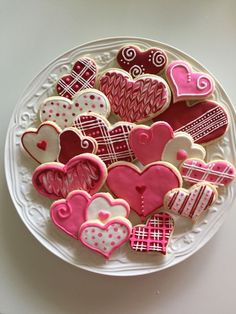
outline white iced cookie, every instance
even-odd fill
[[[202,160],[205,158],[206,152],[204,148],[200,145],[198,144],[194,144],[192,137],[188,134],[184,132],[176,132],[174,138],[169,140],[166,145],[163,151],[161,159],[170,163],[177,167],[186,159],[189,158],[197,158]]]

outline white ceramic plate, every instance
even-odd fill
[[[108,275],[127,276],[145,274],[161,270],[174,265],[184,260],[197,251],[210,240],[222,224],[226,213],[232,203],[236,190],[236,184],[230,185],[227,189],[221,190],[220,196],[215,206],[210,209],[205,217],[197,224],[193,226],[184,219],[178,219],[176,229],[168,250],[168,254],[165,258],[154,253],[149,254],[133,252],[127,244],[115,252],[109,261],[105,261],[103,257],[89,250],[76,241],[55,228],[50,221],[49,214],[50,201],[40,196],[32,187],[31,180],[33,169],[37,166],[35,162],[30,160],[22,151],[20,145],[20,136],[27,128],[39,124],[37,113],[39,106],[43,99],[54,94],[55,82],[64,74],[69,72],[75,60],[82,56],[88,56],[94,59],[98,65],[100,71],[115,66],[115,57],[119,49],[126,44],[133,44],[145,49],[152,47],[158,47],[164,49],[168,55],[169,60],[180,59],[188,61],[196,71],[207,70],[195,60],[181,51],[160,42],[138,38],[110,38],[86,44],[73,49],[56,59],[41,72],[30,84],[19,101],[15,109],[10,122],[6,140],[5,153],[5,166],[6,176],[11,197],[22,220],[33,235],[50,251],[67,262],[84,269],[94,272]],[[226,159],[235,164],[236,160],[236,150],[234,139],[236,135],[233,106],[220,84],[216,81],[216,88],[212,98],[222,104],[228,112],[231,121],[231,125],[226,135],[219,141],[207,147],[207,160]]]

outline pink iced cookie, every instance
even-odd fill
[[[212,78],[208,74],[199,72],[194,72],[191,67],[186,61],[176,60],[171,63],[168,67],[166,72],[166,76],[172,90],[174,101],[175,102],[182,100],[201,99],[206,98],[212,94],[214,90],[214,82]]]
[[[108,166],[117,161],[133,161],[135,158],[133,153],[130,147],[128,138],[131,130],[135,125],[130,123],[124,122],[119,122],[111,126],[109,122],[104,118],[94,113],[89,113],[87,114],[82,114],[76,117],[74,121],[73,126],[79,129],[83,135],[88,136],[93,138],[97,141],[98,147],[97,154],[105,163]]]
[[[90,153],[95,154],[97,150],[97,143],[93,138],[84,136],[75,128],[66,128],[61,132],[59,137],[60,145],[60,149],[58,157],[58,161],[65,164],[66,163],[72,158],[78,155],[85,153]]]
[[[130,73],[131,77],[136,77],[143,74],[157,74],[162,71],[165,67],[167,62],[167,57],[166,53],[162,50],[157,48],[151,48],[144,51],[140,50],[138,47],[129,45],[129,46],[122,47],[119,51],[117,55],[117,61],[122,69]]]
[[[92,221],[88,221],[83,224],[80,229],[79,236],[80,241],[87,247],[92,250],[101,254],[106,258],[109,259],[110,255],[118,248],[129,239],[132,228],[132,226],[129,220],[125,218],[120,217],[118,218],[114,218],[110,220],[104,224],[96,220]]]
[[[110,112],[110,105],[109,101],[105,95],[101,92],[96,89],[85,89],[76,94],[75,95],[73,99],[74,107],[75,105],[78,109],[78,114],[92,112],[92,113],[96,113],[106,118],[109,116]]]
[[[49,198],[54,199],[65,198],[71,191],[76,190],[84,190],[91,194],[95,193],[101,188],[103,184],[106,179],[107,173],[106,167],[102,160],[96,156],[91,154],[82,154],[71,159],[66,165],[59,163],[49,163],[41,165],[35,169],[32,179],[33,184],[36,190],[41,194]]]
[[[108,171],[108,175],[106,183],[111,192],[116,196],[121,198],[127,201],[132,209],[143,219],[154,211],[162,206],[165,194],[170,190],[181,186],[182,184],[181,176],[176,168],[169,164],[164,162],[158,162],[147,165],[142,171],[139,168],[132,164],[123,162],[124,163],[117,163],[109,167]]]
[[[86,57],[87,58],[81,58],[76,61],[74,65],[70,74],[65,75],[59,79],[57,83],[56,88],[58,95],[65,97],[69,99],[72,99],[75,94],[79,91],[83,89],[89,88],[93,88],[95,84],[96,77],[97,71],[97,67],[95,61],[91,59]]]
[[[23,147],[28,154],[35,160],[39,163],[43,163],[55,161],[57,157],[59,150],[59,134],[61,130],[55,123],[51,122],[46,122],[39,125],[38,129],[34,128],[30,128],[26,130],[23,134],[21,138],[21,142]]]
[[[167,247],[174,229],[174,221],[171,216],[167,213],[161,213],[155,214],[155,215],[149,219],[145,225],[137,225],[133,227],[132,232],[130,238],[130,244],[132,249],[139,252],[158,252],[166,256],[167,251]]]
[[[137,126],[132,129],[130,133],[129,140],[130,146],[134,153],[137,159],[144,165],[146,165],[152,162],[161,160],[162,153],[165,147],[166,143],[174,137],[174,133],[170,125],[164,122],[157,122],[150,127],[143,125]]]
[[[180,172],[184,180],[189,183],[193,184],[198,182],[205,181],[217,186],[223,186],[227,185],[233,181],[235,177],[235,170],[232,164],[227,161],[223,160],[212,161],[208,163],[204,163],[204,161],[197,159],[186,159],[180,167]]]
[[[143,122],[152,118],[153,118],[162,112],[169,106],[171,95],[168,85],[165,80],[158,76],[152,75],[143,75],[133,80],[129,73],[125,71],[116,69],[111,69],[102,76],[100,80],[100,90],[106,95],[110,102],[111,110],[124,121],[133,122]]]

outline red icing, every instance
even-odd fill
[[[47,142],[45,140],[41,140],[43,141],[39,141],[37,144],[37,147],[42,150],[45,151],[47,147]]]
[[[185,160],[188,156],[187,152],[185,150],[181,149],[177,151],[177,154],[176,159],[179,160]]]

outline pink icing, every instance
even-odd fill
[[[120,197],[127,201],[132,209],[144,220],[146,216],[150,214],[163,205],[164,195],[170,190],[174,188],[180,187],[182,183],[180,175],[177,169],[170,167],[167,163],[161,162],[156,162],[145,167],[145,168],[142,172],[135,166],[129,163],[125,163],[121,165],[115,165],[110,168],[108,173],[107,182],[106,182],[109,189],[118,197]]]
[[[212,94],[214,87],[214,82],[212,78],[208,75],[204,73],[197,72],[193,72],[192,68],[190,66],[187,62],[176,60],[171,63],[168,67],[166,72],[167,78],[171,85],[174,99],[176,101],[187,99],[193,99],[197,98],[200,99],[205,98]]]
[[[176,159],[179,160],[185,160],[186,159],[188,155],[186,151],[182,149],[179,149],[177,152]]]
[[[110,214],[109,212],[104,210],[100,210],[98,213],[98,216],[101,221],[103,221],[109,218]]]
[[[168,123],[164,122],[155,122],[151,127],[143,126],[138,126],[132,129],[130,133],[129,139],[130,145],[137,159],[144,165],[146,165],[152,162],[161,160],[161,156],[166,144],[170,139],[174,138],[174,134],[173,130]]]
[[[218,186],[222,186],[227,185],[233,181],[235,177],[235,170],[232,164],[225,160],[213,161],[208,163],[204,163],[204,161],[197,159],[187,159],[182,163],[180,170],[182,176],[184,180],[192,184],[203,181],[209,182],[213,184]]]
[[[52,163],[44,164],[36,168],[33,174],[32,181],[35,188],[38,192],[44,196],[54,199],[62,198],[66,197],[68,193],[77,189],[86,191],[92,194],[96,193],[100,189],[104,182],[106,178],[106,168],[104,163],[97,157],[91,154],[82,154],[69,160],[69,162],[65,165],[58,163]]]

